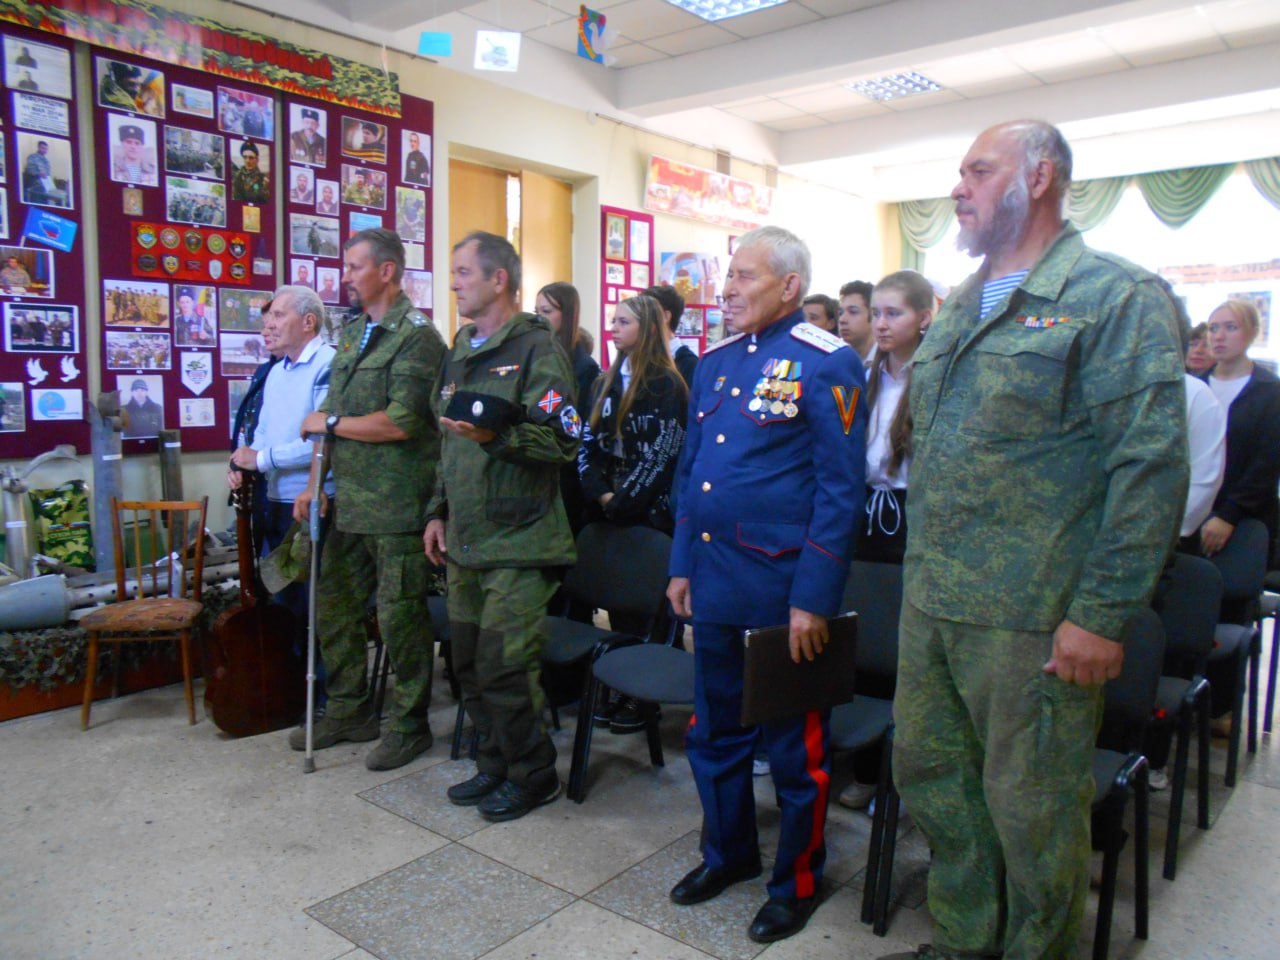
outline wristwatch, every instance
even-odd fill
[[[339,415],[331,414],[326,418],[325,423],[326,432],[331,436],[334,436],[337,425],[341,418]]]

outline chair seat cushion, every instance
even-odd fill
[[[1215,629],[1214,640],[1214,646],[1208,658],[1212,661],[1227,659],[1234,659],[1242,649],[1247,650],[1256,632],[1255,627],[1224,623],[1219,623]]]
[[[880,741],[893,723],[893,700],[857,695],[848,703],[838,705],[831,711],[830,730],[831,748],[844,751],[860,749]]]
[[[601,629],[589,623],[584,623],[566,618],[549,616],[544,618],[542,624],[546,638],[542,651],[542,659],[547,662],[558,664],[568,664],[588,656],[600,641],[616,635],[613,632]]]
[[[694,658],[692,654],[659,643],[644,643],[611,650],[597,660],[593,669],[599,681],[624,695],[651,702],[682,704],[691,704],[694,699]]]
[[[1102,749],[1095,749],[1093,760],[1093,774],[1095,782],[1095,792],[1093,802],[1095,808],[1107,797],[1113,787],[1116,777],[1129,760],[1130,755],[1114,751]]]
[[[203,608],[201,603],[191,599],[159,597],[129,600],[110,604],[96,609],[79,620],[79,625],[84,629],[97,632],[118,632],[139,633],[178,630],[191,627]]]

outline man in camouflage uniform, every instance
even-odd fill
[[[445,347],[430,320],[414,308],[400,288],[404,267],[404,246],[392,230],[371,229],[358,232],[345,245],[343,281],[362,313],[345,326],[331,368],[329,393],[319,408],[302,420],[302,436],[328,434],[334,438],[332,462],[336,488],[336,513],[322,557],[317,599],[317,630],[327,674],[328,701],[325,716],[314,725],[313,748],[321,749],[343,741],[367,741],[379,736],[379,719],[372,709],[364,627],[369,596],[375,589],[378,625],[396,671],[388,732],[365,760],[370,770],[401,767],[432,745],[428,719],[435,644],[427,605],[428,567],[420,545],[439,454],[439,433],[430,408]],[[295,520],[307,521],[315,476],[308,490],[295,500]],[[306,736],[301,728],[290,733],[290,746],[304,750]]]
[[[464,702],[479,737],[476,775],[448,789],[451,803],[477,806],[485,820],[515,820],[559,795],[560,785],[555,769],[556,752],[542,719],[543,700],[539,680],[543,614],[557,586],[556,568],[573,563],[575,556],[570,529],[558,489],[560,466],[575,459],[582,421],[572,405],[573,381],[568,361],[542,318],[516,311],[521,269],[518,257],[509,242],[490,233],[472,233],[453,248],[451,283],[460,315],[473,322],[461,328],[445,363],[437,404],[443,436],[441,464],[424,539],[427,554],[435,564],[447,562],[453,665],[462,687]],[[486,425],[444,416],[455,393],[465,395],[465,413]]]
[[[232,180],[232,198],[238,201],[256,203],[267,203],[270,199],[270,184],[268,175],[259,168],[259,149],[252,141],[245,141],[240,148],[243,165],[235,173]]]
[[[948,298],[914,358],[910,401],[915,433],[895,716],[895,777],[904,801],[934,849],[928,895],[936,942],[904,957],[1002,956],[1007,960],[1074,957],[1087,892],[1093,749],[1105,681],[1121,673],[1123,624],[1146,604],[1177,534],[1187,486],[1184,389],[1177,314],[1167,288],[1157,277],[1117,257],[1089,250],[1061,213],[1071,175],[1071,150],[1055,127],[1023,120],[984,131],[962,162],[960,182],[953,191],[963,248],[985,258],[981,269]]]

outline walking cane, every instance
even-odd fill
[[[314,692],[316,676],[316,633],[319,562],[322,522],[320,506],[327,472],[332,440],[327,434],[318,441],[313,441],[313,458],[315,466],[309,517],[309,537],[311,546],[308,606],[308,639],[306,685],[304,774],[314,772],[316,768],[313,752]]]

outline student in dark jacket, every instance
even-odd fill
[[[670,285],[664,284],[651,287],[642,292],[645,296],[652,297],[660,304],[665,322],[663,332],[668,349],[671,353],[675,365],[685,382],[686,386],[692,386],[694,370],[698,361],[698,355],[686,345],[675,340],[674,335],[684,311],[685,303],[683,297]]]

